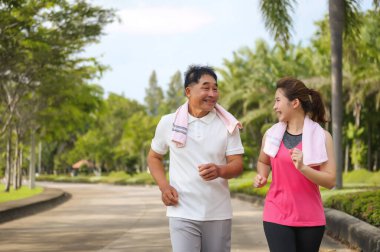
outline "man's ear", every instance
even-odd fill
[[[185,96],[189,98],[190,97],[191,89],[190,87],[186,87],[185,90]]]

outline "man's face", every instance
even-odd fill
[[[214,107],[219,97],[218,88],[216,81],[212,76],[208,75],[202,75],[197,84],[192,84],[186,88],[186,96],[188,97],[191,108],[200,111],[207,112],[206,114],[211,111]]]

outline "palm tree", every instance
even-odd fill
[[[342,69],[343,35],[343,31],[348,32],[355,29],[358,6],[357,0],[329,0],[329,17],[331,41],[331,77],[332,85],[331,89],[332,95],[332,131],[334,142],[334,149],[336,157],[337,167],[337,173],[336,188],[342,188],[342,169],[343,165],[342,144],[342,119],[343,115],[342,92]],[[290,36],[290,30],[292,26],[292,20],[289,11],[293,11],[295,0],[261,0],[260,7],[264,17],[266,28],[272,32],[276,40],[287,46]],[[373,0],[376,10],[379,6],[380,0]]]
[[[286,51],[282,45],[278,44],[272,47],[260,39],[253,48],[244,47],[235,52],[232,60],[224,59],[224,67],[218,70],[222,78],[220,79],[219,84],[221,95],[220,103],[237,117],[244,124],[244,130],[241,135],[247,153],[249,167],[254,165],[257,161],[254,154],[260,150],[260,145],[262,137],[266,129],[275,121],[275,117],[273,113],[273,98],[275,91],[275,81],[284,75],[299,76],[306,78],[310,78],[311,62],[313,58],[313,54],[300,46],[291,46]]]

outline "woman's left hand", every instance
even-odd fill
[[[291,157],[293,163],[298,170],[302,170],[304,166],[303,161],[303,154],[301,150],[296,148],[292,148],[294,149],[289,150]]]

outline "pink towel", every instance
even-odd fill
[[[317,123],[313,121],[307,116],[305,116],[302,138],[303,164],[313,166],[319,165],[328,160],[325,142],[325,133],[323,128]],[[284,134],[287,127],[287,124],[283,122],[279,122],[268,129],[266,133],[266,137],[263,150],[266,154],[273,158],[275,157],[279,149]]]
[[[173,131],[172,137],[172,141],[176,143],[177,147],[184,147],[186,142],[188,123],[188,102],[187,102],[181,106],[177,109],[175,119],[173,125],[172,131]],[[221,106],[218,104],[215,105],[216,113],[226,126],[227,130],[231,135],[237,126],[241,130],[243,125],[231,114]]]

